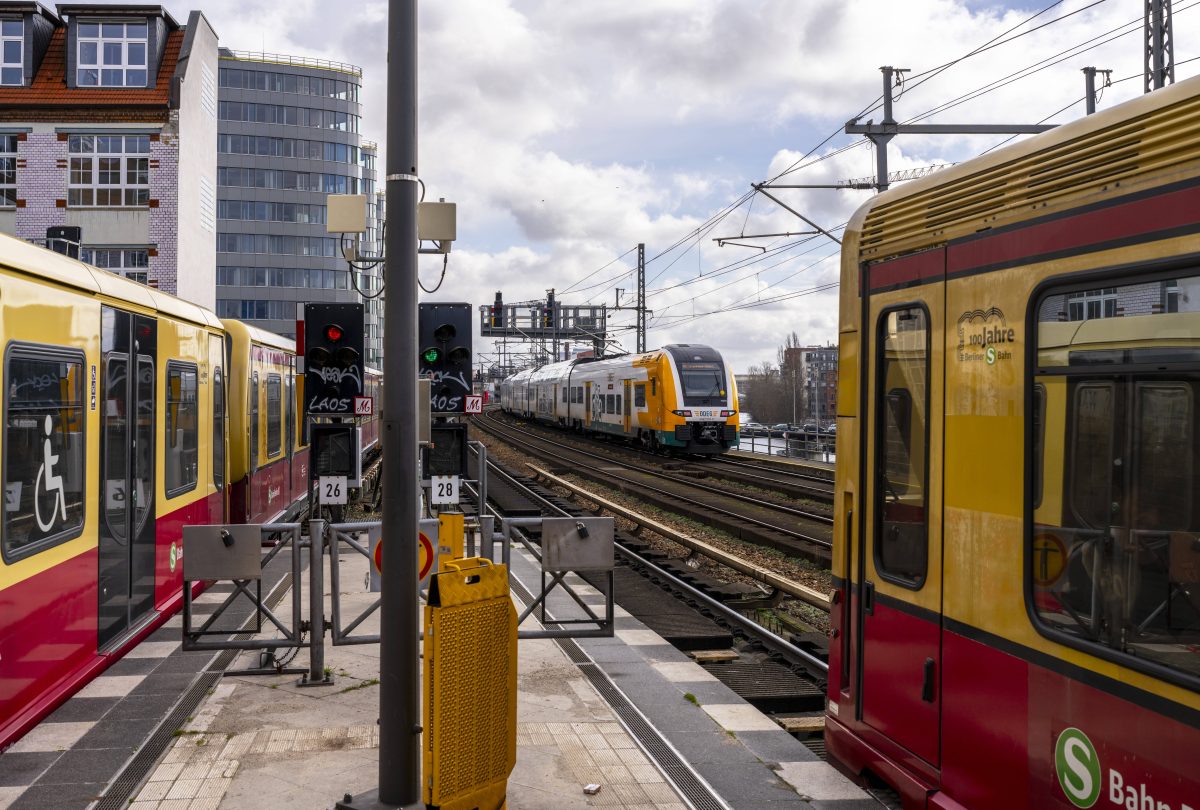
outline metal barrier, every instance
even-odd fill
[[[273,652],[279,648],[309,649],[308,669],[268,665],[265,658],[258,668],[239,670],[237,674],[301,674],[300,686],[331,685],[333,680],[325,670],[324,638],[328,631],[334,646],[379,643],[379,633],[354,633],[382,607],[379,597],[344,625],[342,598],[342,543],[374,565],[380,564],[374,550],[381,552],[382,524],[380,520],[334,523],[316,517],[309,521],[308,543],[302,542],[301,523],[184,527],[183,649],[187,651],[256,650]],[[545,601],[554,588],[562,588],[585,613],[587,618],[547,622],[556,628],[519,631],[519,639],[612,637],[614,629],[613,518],[524,518],[501,520],[501,532],[495,532],[495,517],[484,513],[465,525],[464,556],[496,562],[496,542],[500,541],[500,561],[509,571],[512,542],[521,542],[542,565],[542,590],[519,618],[518,624],[539,608],[546,625]],[[262,570],[286,549],[291,555],[291,621],[290,628],[262,599]],[[234,589],[200,626],[196,626],[191,582],[230,581]],[[606,574],[604,615],[598,615],[565,580],[573,571],[592,571]],[[237,627],[219,626],[218,621],[242,595],[250,602],[255,612]],[[302,549],[309,549],[309,618],[304,622],[301,609]],[[324,613],[324,557],[327,544],[330,558],[331,616],[327,622]],[[423,577],[436,574],[443,540],[434,540]],[[536,527],[543,533],[543,549],[535,548],[520,528]],[[265,639],[236,637],[264,631],[264,619],[283,636]],[[421,531],[437,539],[438,520],[422,520]],[[476,481],[480,503],[486,506],[486,480]],[[261,554],[263,539],[278,538],[265,554]],[[480,463],[486,471],[486,448],[479,446]],[[595,625],[589,629],[567,628],[576,624]]]
[[[243,526],[190,526],[184,528],[183,611],[182,649],[186,651],[255,650],[273,650],[283,647],[301,648],[315,645],[304,641],[298,585],[301,579],[301,523],[279,523]],[[290,549],[292,586],[291,627],[287,627],[263,601],[261,571],[286,548]],[[199,628],[193,625],[192,583],[198,581],[231,581],[235,588]],[[254,606],[253,627],[246,626],[250,619],[236,627],[216,627],[217,621],[234,603],[240,594],[245,596]],[[280,639],[247,639],[232,637],[247,632],[262,633],[264,617],[284,635]],[[255,541],[252,550],[257,560],[257,570],[245,570],[246,544],[251,537]],[[291,672],[301,673],[305,670],[262,667],[244,671],[240,674]],[[265,554],[261,555],[261,538],[275,536],[283,538]],[[201,640],[212,636],[223,636],[221,641]],[[253,594],[247,589],[252,581],[256,587]]]
[[[584,630],[564,629],[518,630],[518,639],[575,638],[611,638],[614,634],[614,597],[615,577],[613,567],[614,518],[504,518],[501,523],[501,535],[505,541],[503,545],[503,563],[509,570],[511,542],[519,542],[542,566],[542,584],[541,591],[518,618],[518,626],[540,606],[542,622],[556,625],[595,624],[595,629]],[[582,540],[588,538],[594,525],[607,524],[607,565],[597,565],[590,559],[582,566],[577,565],[579,559],[553,559],[559,550],[547,543],[546,525],[553,526],[555,521],[565,521],[574,525],[586,527],[584,531],[575,530]],[[599,617],[583,600],[565,579],[567,574],[577,570],[605,572],[605,614]],[[554,587],[561,587],[586,614],[584,619],[546,621],[545,602]],[[542,530],[543,544],[541,549],[535,547],[521,528],[537,528]],[[545,581],[547,572],[551,574],[550,582]]]

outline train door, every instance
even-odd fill
[[[250,478],[246,493],[248,507],[247,511],[252,520],[257,513],[258,501],[255,490],[261,481],[255,473],[258,467],[259,453],[259,371],[253,371],[251,376],[250,393],[249,456],[247,468],[250,472]],[[251,363],[255,362],[255,351],[252,347],[251,354]]]
[[[632,388],[632,380],[623,380],[623,406],[622,410],[623,418],[623,429],[625,434],[631,433],[631,410],[632,398],[631,394]]]
[[[155,450],[156,320],[108,307],[102,307],[101,359],[103,402],[101,434],[101,467],[103,471],[102,508],[98,544],[98,648],[111,648],[153,612],[155,571]]]
[[[593,416],[592,389],[592,382],[585,382],[584,387],[584,422],[585,426],[590,427],[592,422]]]
[[[865,277],[872,288],[865,300],[863,330],[865,372],[860,467],[865,513],[859,527],[862,553],[857,558],[858,634],[856,719],[936,769],[939,765],[942,602],[941,573],[942,452],[944,354],[940,337],[944,335],[944,250],[939,250],[871,267]],[[915,277],[896,283],[905,271]]]
[[[212,455],[213,484],[217,494],[217,504],[210,516],[211,521],[217,523],[226,523],[227,501],[225,485],[227,472],[226,465],[227,452],[226,419],[226,375],[224,359],[224,343],[221,336],[210,336],[209,360],[213,410]]]

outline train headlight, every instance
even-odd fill
[[[691,410],[673,410],[672,412],[674,415],[687,418],[693,415]]]
[[[737,412],[734,410],[723,410],[719,413],[722,418],[726,418],[734,416]]]

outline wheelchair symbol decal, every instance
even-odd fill
[[[44,422],[43,464],[39,469],[35,482],[34,499],[35,517],[38,525],[42,532],[50,532],[59,517],[65,524],[66,518],[66,494],[62,476],[55,472],[55,467],[60,457],[52,451],[51,436],[53,425],[51,416],[47,415]],[[55,495],[57,509],[52,509],[48,520],[43,520],[41,505],[43,497],[52,493]]]

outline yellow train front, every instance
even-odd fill
[[[716,349],[696,344],[674,344],[649,352],[595,360],[583,359],[550,364],[514,375],[501,383],[501,406],[505,411],[583,432],[621,436],[651,450],[666,449],[687,453],[709,455],[722,453],[738,444],[737,396],[733,374]]]

